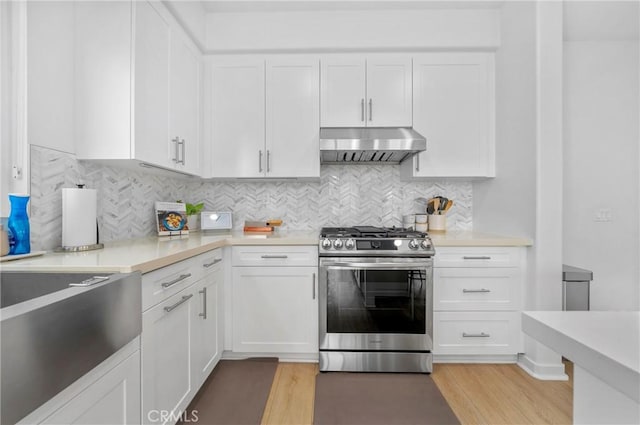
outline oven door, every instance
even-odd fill
[[[321,257],[319,267],[320,350],[401,351],[430,351],[433,345],[432,336],[433,318],[432,295],[433,289],[432,258],[361,257],[355,258]]]

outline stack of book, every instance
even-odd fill
[[[276,219],[271,220],[261,221],[245,221],[244,226],[244,232],[257,232],[262,233],[269,232],[273,232],[275,227],[282,225],[282,220]]]

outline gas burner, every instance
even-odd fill
[[[434,250],[429,234],[411,229],[397,227],[352,226],[354,227],[334,227],[322,228],[320,238],[320,256],[327,255],[354,256],[361,255],[368,256],[379,255],[396,256],[433,256]]]

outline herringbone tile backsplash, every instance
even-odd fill
[[[453,199],[456,203],[448,215],[448,229],[472,229],[472,183],[447,180],[436,182],[400,182],[399,165],[322,165],[320,181],[234,181],[214,182],[195,179],[174,178],[76,160],[73,155],[34,146],[31,150],[31,227],[33,250],[52,249],[61,244],[61,224],[62,220],[61,189],[80,183],[98,190],[98,218],[101,242],[155,235],[154,201],[174,201],[178,199],[193,203],[204,201],[207,210],[232,211],[234,229],[241,229],[245,220],[259,220],[280,217],[283,221],[283,230],[304,230],[317,231],[323,226],[371,225],[398,226],[402,225],[402,215],[424,211],[424,199],[439,195]]]

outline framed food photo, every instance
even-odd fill
[[[159,236],[186,235],[190,232],[187,225],[186,205],[184,203],[174,202],[156,202],[155,204],[156,226]]]

